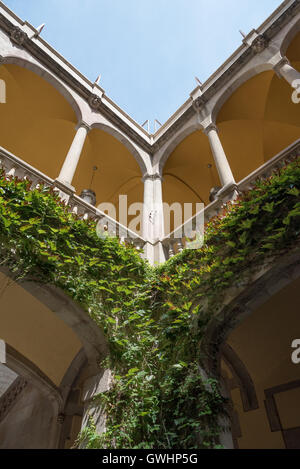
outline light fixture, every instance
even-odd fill
[[[80,196],[83,200],[91,205],[95,206],[96,202],[96,193],[91,189],[85,189],[81,192]],[[98,167],[97,166],[93,166],[92,171],[92,175],[90,185],[91,188],[92,186],[95,173],[98,169]]]
[[[81,192],[80,196],[83,200],[91,205],[95,206],[96,202],[96,195],[94,191],[90,189],[85,189]]]

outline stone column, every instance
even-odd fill
[[[286,57],[284,57],[274,66],[274,70],[276,73],[280,78],[284,78],[293,88],[298,88],[300,83],[300,74],[297,70],[292,67],[289,61]],[[296,80],[299,80],[298,84],[294,84]]]
[[[148,240],[152,242],[164,236],[163,202],[162,199],[162,178],[158,173],[153,175],[147,175],[143,178],[144,186],[144,192],[143,227],[142,232],[144,239]]]
[[[163,254],[160,239],[162,239],[164,235],[164,219],[162,193],[162,177],[157,173],[153,175],[147,175],[143,177],[144,187],[144,196],[142,236],[147,242],[145,249],[145,253],[150,263],[160,262]]]
[[[91,418],[96,428],[96,432],[100,435],[106,430],[106,417],[105,408],[93,400],[94,397],[102,393],[108,392],[111,386],[112,380],[112,376],[111,371],[107,369],[108,370],[102,370],[98,375],[87,378],[83,384],[81,390],[81,398],[84,406],[81,431],[89,425],[89,420]],[[87,442],[83,440],[79,446],[80,449],[84,449]]]
[[[142,224],[142,235],[145,240],[148,241],[150,240],[152,243],[153,237],[152,218],[153,210],[154,190],[152,176],[147,175],[143,178],[144,188],[143,213]]]
[[[72,182],[82,151],[87,135],[90,129],[88,125],[82,122],[77,126],[77,131],[70,148],[66,157],[58,178],[58,181],[71,186]]]
[[[163,178],[158,174],[156,174],[154,180],[154,208],[155,212],[154,229],[154,239],[162,239],[165,233],[164,230],[164,216],[163,205],[162,186]]]
[[[204,129],[204,133],[208,136],[215,163],[217,168],[220,179],[222,186],[235,185],[235,181],[229,164],[221,142],[219,137],[217,128],[215,124],[211,124]]]

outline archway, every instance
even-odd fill
[[[163,200],[170,205],[176,202],[180,204],[183,210],[184,204],[192,204],[192,215],[196,214],[196,204],[199,203],[209,204],[210,190],[214,187],[221,186],[210,148],[208,138],[201,130],[196,130],[186,137],[176,147],[167,160],[163,170]],[[175,228],[173,220],[171,222],[171,231]]]
[[[0,337],[6,344],[6,364],[0,367],[0,448],[68,448],[73,445],[81,427],[86,405],[86,395],[89,388],[88,381],[99,375],[100,369],[98,364],[108,351],[104,337],[98,326],[68,297],[56,288],[34,282],[25,281],[20,284],[11,279],[8,271],[1,271],[0,276]]]
[[[300,392],[300,370],[299,365],[294,364],[291,358],[292,352],[291,345],[294,339],[300,337],[300,322],[299,317],[300,297],[299,293],[300,277],[258,308],[230,334],[224,346],[221,364],[222,375],[226,381],[233,405],[234,425],[233,432],[236,447],[242,449],[269,449],[300,448],[300,410],[299,406]],[[238,369],[241,363],[249,377],[249,383],[238,378]],[[231,349],[233,358],[231,363],[226,359],[226,348]],[[252,394],[253,398],[247,401],[244,396]]]
[[[95,127],[88,133],[80,160],[74,177],[73,184],[78,194],[84,189],[90,189],[94,191],[96,195],[96,206],[103,203],[108,203],[113,204],[116,210],[116,219],[122,223],[119,214],[119,196],[123,195],[127,197],[128,208],[133,203],[143,203],[143,192],[142,173],[141,168],[131,151],[114,136],[110,135],[107,131],[100,128]],[[128,216],[128,225],[133,217]]]
[[[224,104],[217,116],[217,123],[220,133],[220,137],[236,181],[239,181],[298,139],[300,134],[300,123],[299,108],[292,100],[292,90],[290,86],[284,79],[280,79],[272,70],[262,72],[251,78],[237,89]]]
[[[5,63],[0,68],[0,78],[6,82],[6,103],[0,105],[0,145],[25,161],[48,176],[54,179],[58,176],[60,168],[64,160],[75,134],[75,127],[78,119],[75,112],[69,103],[55,87],[33,71],[15,64]]]
[[[299,406],[300,388],[300,365],[294,362],[292,345],[295,339],[300,339],[300,322],[299,318],[300,296],[299,292],[300,282],[299,251],[280,259],[253,276],[254,280],[241,289],[216,318],[211,321],[203,349],[207,357],[207,371],[221,380],[230,404],[228,408],[231,419],[231,428],[235,449],[274,449],[299,448],[300,418]]]

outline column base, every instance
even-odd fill
[[[143,256],[152,266],[157,265],[159,265],[166,261],[166,258],[163,246],[161,241],[160,240],[153,244],[151,242],[147,242],[144,247],[144,256]]]
[[[226,185],[217,193],[216,198],[219,200],[224,200],[224,202],[228,202],[229,200],[233,200],[232,201],[236,199],[238,195],[238,187],[236,183],[234,182],[233,182]]]

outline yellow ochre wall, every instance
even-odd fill
[[[300,106],[292,103],[292,87],[283,79],[279,79],[274,71],[266,71],[249,79],[236,90],[228,99],[220,110],[217,117],[217,125],[219,129],[219,135],[237,183],[300,137]],[[177,201],[182,203],[199,202],[209,203],[209,192],[212,187],[220,185],[219,180],[207,137],[199,130],[186,137],[175,149],[168,159],[164,169],[163,198],[170,204]],[[292,41],[286,53],[293,67],[300,71],[300,33]]]

